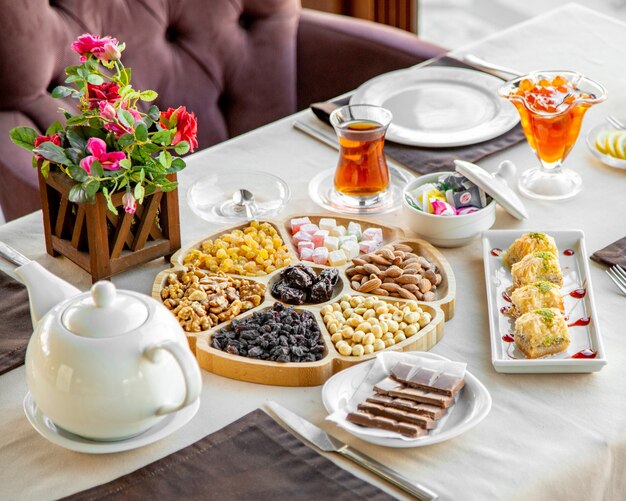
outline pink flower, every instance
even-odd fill
[[[98,105],[100,112],[101,117],[107,120],[114,120],[117,116],[115,108],[107,101],[100,101]]]
[[[99,59],[103,61],[111,61],[119,59],[120,53],[118,46],[118,41],[114,38],[107,36],[100,38],[98,35],[84,34],[77,38],[77,40],[71,44],[71,48],[81,56],[79,61],[85,62],[90,54],[92,54]]]
[[[80,166],[89,174],[91,174],[91,166],[94,161],[98,160],[104,169],[112,171],[121,169],[119,162],[125,159],[126,157],[125,153],[116,151],[108,153],[106,151],[106,144],[102,139],[94,137],[90,137],[87,143],[87,149],[92,155],[83,158],[80,162]]]
[[[104,124],[104,129],[111,131],[118,137],[126,133],[133,133],[133,127],[128,128],[119,122],[120,121],[115,120],[115,121]],[[128,102],[124,102],[121,107],[126,110],[130,112],[133,117],[135,121],[141,120],[141,115],[137,111],[133,109],[128,107]]]
[[[166,111],[160,113],[160,123],[163,128],[168,129],[172,128],[172,126],[176,126],[176,133],[172,141],[173,146],[184,140],[189,143],[191,152],[198,147],[197,134],[197,122],[194,112],[190,113],[186,111],[186,107],[182,106],[176,109],[170,108]]]
[[[43,143],[47,142],[51,142],[57,146],[61,146],[61,140],[59,134],[52,134],[47,136],[41,135],[37,136],[34,143],[35,149]],[[45,158],[41,155],[35,152],[35,158],[38,160],[42,160]]]
[[[122,200],[125,212],[132,214],[134,214],[136,210],[137,206],[137,202],[134,196],[129,192],[127,192],[123,195]]]

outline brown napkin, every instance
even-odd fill
[[[28,341],[33,330],[30,317],[28,295],[26,288],[4,272],[0,271],[0,375],[13,369],[23,364]]]
[[[226,427],[175,453],[120,478],[66,498],[81,500],[119,499],[143,501],[147,499],[250,500],[341,500],[352,501],[356,499],[379,500],[393,499],[382,491],[347,472],[302,443],[274,421],[262,410],[258,409]]]
[[[517,144],[524,139],[524,134],[520,124],[496,138],[479,143],[465,146],[442,148],[429,148],[404,145],[385,140],[385,151],[387,155],[416,173],[423,174],[442,171],[455,171],[454,159],[459,159],[471,162],[475,162],[487,156]],[[450,57],[445,56],[431,61],[427,66],[450,66],[464,68],[477,69],[471,66]],[[348,104],[349,97],[333,102],[340,106]]]
[[[606,247],[595,252],[591,255],[591,259],[598,262],[609,266],[616,265],[626,268],[626,237],[624,237]]]

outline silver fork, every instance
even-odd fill
[[[626,272],[620,265],[615,265],[605,271],[611,279],[624,295],[626,295]]]
[[[609,124],[617,129],[623,130],[626,129],[624,125],[620,120],[615,117],[609,114],[606,118],[607,122],[609,122]]]

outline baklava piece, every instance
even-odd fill
[[[515,343],[518,349],[523,352],[526,357],[532,359],[554,354],[567,350],[570,340],[567,325],[564,317],[560,310],[553,308],[540,308],[524,314],[515,321]]]
[[[522,260],[526,255],[537,252],[549,252],[558,255],[558,251],[553,237],[541,232],[530,232],[524,234],[513,242],[507,251],[502,254],[503,262],[506,266],[510,267],[514,264]]]
[[[558,286],[548,281],[539,281],[515,289],[511,294],[511,299],[513,306],[510,313],[515,316],[520,316],[530,311],[542,308],[555,308],[563,312],[564,308],[563,298]]]
[[[558,259],[555,254],[549,252],[541,251],[526,255],[523,259],[512,266],[511,271],[513,279],[513,289],[536,282],[545,281],[550,282],[556,285],[560,288],[563,282],[563,277]]]

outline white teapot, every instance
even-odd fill
[[[58,426],[72,433],[94,440],[121,440],[146,431],[169,413],[175,412],[195,402],[199,397],[202,382],[198,365],[188,346],[185,334],[175,318],[161,303],[145,295],[129,291],[117,290],[111,282],[103,281],[94,284],[90,292],[83,293],[46,270],[35,261],[17,268],[16,273],[28,288],[33,322],[35,329],[27,348],[25,365],[27,382],[32,398],[44,415]]]

